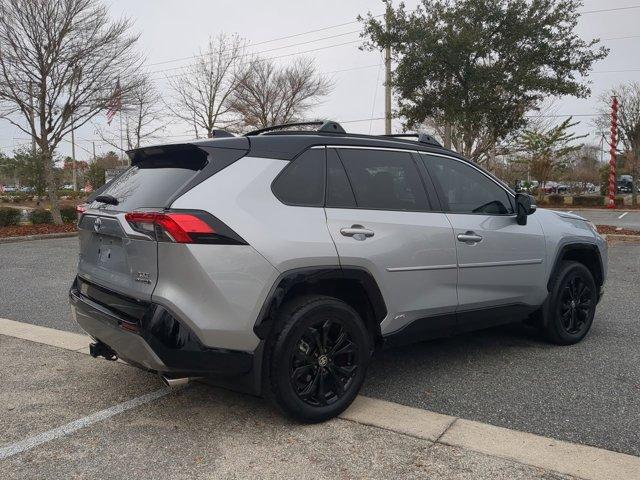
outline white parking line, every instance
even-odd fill
[[[621,214],[618,218],[619,219],[621,219],[626,216],[629,212],[625,212]]]
[[[172,390],[168,388],[165,388],[143,395],[113,406],[90,415],[26,439],[5,447],[0,448],[0,461],[4,459],[31,449],[45,443],[68,435],[88,426],[107,419],[114,416],[136,407],[150,402],[166,395]]]

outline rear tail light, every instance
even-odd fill
[[[125,218],[132,228],[137,231],[146,234],[158,241],[178,243],[232,244],[247,244],[244,240],[220,220],[205,212],[191,212],[173,211],[161,212],[135,211],[126,214]]]
[[[86,204],[80,204],[76,206],[77,220],[77,222],[78,226],[79,226],[81,219],[85,212],[86,212],[87,208]]]

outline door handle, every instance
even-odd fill
[[[470,244],[473,244],[478,243],[482,241],[483,237],[479,235],[472,231],[468,231],[463,234],[458,234],[457,237],[458,241]]]
[[[360,225],[353,225],[349,228],[343,228],[339,231],[343,236],[352,237],[356,240],[360,240],[360,241],[364,240],[369,237],[373,237],[375,232]]]

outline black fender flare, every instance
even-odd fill
[[[262,341],[266,338],[272,326],[272,313],[278,310],[290,291],[302,284],[306,284],[312,286],[321,282],[336,280],[342,281],[346,280],[354,282],[360,285],[366,294],[375,318],[378,324],[384,319],[387,313],[386,305],[378,284],[372,274],[365,268],[354,266],[314,266],[292,269],[281,273],[275,281],[264,301],[254,325],[254,332]]]
[[[598,286],[601,286],[604,272],[600,251],[596,243],[580,242],[570,242],[563,245],[559,248],[557,253],[547,281],[547,291],[551,292],[551,283],[556,273],[560,267],[561,263],[568,253],[577,251],[581,252],[585,252],[593,256],[596,260],[596,267],[598,270],[598,274],[595,279]]]

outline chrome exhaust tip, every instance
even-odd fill
[[[174,378],[166,376],[167,375],[161,375],[162,380],[165,385],[171,388],[175,388],[180,387],[186,385],[190,382],[191,378],[189,377]]]

